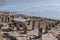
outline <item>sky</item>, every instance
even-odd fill
[[[60,0],[1,0],[3,1],[0,0],[0,11],[6,11],[15,12],[22,13],[26,15],[36,16],[41,17],[47,17],[48,18],[60,20]]]

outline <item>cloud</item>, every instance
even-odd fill
[[[0,10],[3,11],[13,11],[22,13],[23,12],[25,14],[37,16],[40,16],[52,18],[60,19],[59,16],[60,18],[60,10],[59,12],[60,8],[60,0],[7,0],[6,4],[7,2],[7,5],[3,7],[0,7]],[[16,2],[15,3],[15,1],[16,1]],[[4,4],[5,4],[5,3],[4,2]]]
[[[0,6],[4,5],[6,2],[6,0],[0,0]]]
[[[6,0],[9,2],[32,2],[39,1],[41,0]]]

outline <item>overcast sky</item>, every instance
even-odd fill
[[[1,6],[0,4],[0,11],[7,11],[16,12],[23,13],[27,15],[37,16],[50,18],[55,19],[59,19],[60,21],[60,0],[6,0],[4,1],[3,2]],[[1,5],[1,1],[0,3]]]

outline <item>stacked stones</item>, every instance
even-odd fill
[[[13,22],[8,25],[11,27],[13,27],[13,31],[14,29],[15,31],[14,27],[15,29],[16,27],[16,32],[18,30],[19,31],[23,30],[21,31],[25,31],[22,33],[27,33],[27,29],[26,25],[22,22],[20,22],[13,20]],[[12,25],[13,26],[11,26],[11,25]],[[20,29],[21,28],[23,29]]]
[[[0,22],[5,22],[3,23],[10,22],[11,22],[12,19],[17,18],[21,15],[17,14],[15,14],[7,12],[0,12]]]
[[[55,27],[55,24],[56,26],[59,22],[60,24],[60,21],[54,20],[43,18],[37,17],[33,17],[29,16],[29,17],[23,15],[17,14],[13,15],[15,14],[9,14],[5,12],[1,13],[0,14],[0,23],[3,23],[1,22],[6,23],[11,22],[7,25],[10,25],[8,26],[12,28],[12,30],[19,30],[17,31],[24,30],[24,34],[28,33],[26,32],[29,31],[29,32],[38,28],[39,33],[38,34],[39,36],[37,37],[41,39],[42,38],[42,34],[43,32],[48,33],[49,30],[52,30],[50,29]],[[19,17],[20,17],[20,16],[24,18],[25,19],[29,18],[31,19],[24,22],[12,20]],[[19,29],[22,28],[24,29]],[[16,28],[17,29],[15,29],[15,28]]]

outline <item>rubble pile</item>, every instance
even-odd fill
[[[60,36],[59,38],[60,30],[60,26],[59,28],[60,24],[60,20],[57,20],[45,18],[33,16],[29,16],[21,14],[19,14],[12,12],[13,13],[9,12],[0,12],[0,39],[3,40],[59,40]]]

